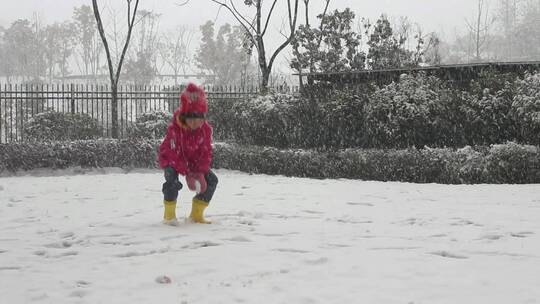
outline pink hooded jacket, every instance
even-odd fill
[[[199,115],[202,114],[206,115],[208,109],[206,95],[203,89],[193,84],[189,84],[181,95],[181,105],[175,112],[172,120],[167,130],[167,133],[159,149],[159,162],[161,169],[171,165],[180,175],[186,175],[189,173],[201,173],[205,174],[209,171],[212,158],[212,129],[210,125],[207,121],[198,129],[192,130],[186,125],[183,117],[195,114]],[[190,101],[189,94],[194,92],[198,93],[198,101]]]

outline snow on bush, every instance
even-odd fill
[[[226,130],[224,139],[232,139],[239,143],[286,148],[308,148],[327,149],[362,148],[455,147],[489,145],[515,141],[526,144],[540,145],[540,74],[530,75],[521,80],[507,74],[487,73],[471,83],[469,90],[463,90],[432,76],[418,75],[402,75],[400,81],[378,88],[367,86],[337,89],[323,84],[308,86],[301,97],[282,94],[271,94],[212,109],[211,114],[216,132]]]
[[[417,76],[402,75],[400,81],[388,85],[379,89],[372,94],[366,107],[365,120],[365,131],[372,147],[393,147],[397,148],[430,146],[445,146],[444,140],[451,124],[451,119],[449,115],[454,114],[449,109],[453,100],[441,97],[445,92],[442,81],[434,77],[421,74]]]
[[[162,111],[154,111],[150,112],[144,113],[137,118],[135,123],[128,129],[128,136],[134,138],[161,139],[165,136],[167,128],[172,119],[172,114],[168,112]]]
[[[158,141],[152,140],[131,139],[127,140],[100,139],[100,140],[63,141],[47,142],[25,142],[4,144],[0,144],[0,157],[3,161],[0,164],[0,173],[5,172],[15,172],[19,170],[29,170],[41,168],[61,169],[71,167],[111,167],[134,168],[150,168],[155,167],[157,162],[156,157],[157,153]]]
[[[366,146],[366,138],[367,134],[364,130],[365,112],[365,108],[368,103],[368,95],[348,90],[331,90],[327,100],[321,100],[318,104],[322,118],[317,121],[315,128],[320,129],[321,133],[318,137],[319,141],[315,146],[326,148],[338,148],[359,147]]]
[[[463,119],[463,123],[467,131],[467,143],[471,145],[481,145],[499,143],[503,143],[510,140],[516,140],[516,123],[511,119],[510,113],[515,87],[515,79],[509,80],[503,74],[498,77],[489,77],[490,81],[486,84],[485,82],[473,83],[472,93],[467,100],[467,106]]]
[[[511,114],[517,126],[522,141],[540,146],[540,74],[528,75],[522,80],[518,80],[516,92],[511,105]]]
[[[277,148],[215,143],[214,148],[213,168],[223,168],[253,173],[318,178],[345,178],[366,180],[453,184],[468,183],[540,183],[540,148],[535,146],[527,146],[511,143],[483,148],[443,149],[353,149],[326,151],[291,149],[282,150]],[[65,142],[45,142],[0,144],[0,174],[40,168],[60,169],[70,167],[84,167],[158,168],[156,162],[159,140],[96,140]]]
[[[97,121],[87,114],[81,113],[64,113],[53,111],[47,111],[35,115],[26,123],[24,130],[26,138],[31,140],[40,141],[49,140],[53,141],[62,140],[79,140],[94,139],[102,136],[102,129]]]
[[[291,145],[291,136],[294,132],[294,128],[291,124],[294,120],[293,105],[297,102],[297,98],[289,94],[271,93],[273,94],[262,95],[255,98],[236,103],[233,108],[236,114],[235,120],[235,124],[238,133],[236,139],[244,143],[264,146],[287,147]]]

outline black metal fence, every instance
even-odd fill
[[[25,140],[25,126],[34,115],[47,111],[55,111],[65,113],[84,113],[97,120],[103,129],[103,137],[111,137],[111,94],[109,86],[105,85],[49,84],[5,84],[0,86],[0,143]],[[119,134],[121,138],[126,136],[129,124],[137,119],[142,114],[153,111],[165,111],[172,112],[179,106],[179,95],[183,86],[146,86],[124,85],[119,87],[118,98],[118,118]],[[218,103],[225,100],[241,100],[258,94],[258,89],[254,87],[221,87],[206,86],[209,103]],[[297,92],[297,88],[287,87],[274,88],[282,92]]]

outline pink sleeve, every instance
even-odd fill
[[[174,130],[170,127],[167,131],[167,133],[164,139],[159,148],[159,164],[162,169],[168,166],[172,166],[179,174],[183,175],[187,175],[187,170],[186,161],[176,153],[176,138]]]
[[[208,125],[205,129],[203,143],[201,147],[201,155],[197,164],[197,171],[206,174],[209,170],[213,155],[212,146],[212,128]]]

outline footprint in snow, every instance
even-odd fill
[[[64,241],[60,242],[52,243],[44,245],[45,247],[49,248],[53,248],[62,249],[71,247],[73,243],[68,241]]]
[[[19,270],[23,267],[17,266],[0,266],[0,271],[13,270]]]
[[[78,290],[71,292],[69,296],[70,297],[76,297],[81,298],[85,297],[88,293],[87,291],[83,290]]]
[[[255,223],[253,221],[249,220],[241,220],[237,222],[242,225],[253,226]]]
[[[157,250],[153,250],[146,252],[129,251],[129,252],[118,254],[115,255],[116,257],[125,258],[135,257],[152,255],[155,254],[160,253],[164,253],[169,251],[169,249],[167,248],[162,248],[164,249]]]
[[[451,223],[450,225],[455,226],[466,226],[470,225],[479,226],[479,227],[483,225],[479,224],[478,224],[472,221],[465,219],[458,218],[456,222]]]
[[[181,248],[184,249],[195,249],[208,247],[212,247],[221,245],[221,244],[209,241],[205,241],[201,242],[197,242],[187,245],[182,246]]]
[[[166,241],[174,239],[182,238],[186,236],[187,235],[183,235],[179,234],[180,235],[174,235],[162,237],[159,239],[162,241]]]
[[[303,212],[311,214],[324,214],[324,212],[311,210],[303,210]]]
[[[66,233],[62,233],[58,236],[61,236],[59,237],[63,239],[67,238],[71,238],[75,236],[75,233],[71,232],[64,232]]]
[[[274,249],[274,251],[290,253],[299,253],[303,254],[305,253],[309,253],[309,251],[297,249],[287,248],[277,248],[279,249]]]
[[[38,251],[34,251],[33,254],[39,256],[46,256],[48,255],[47,251],[43,250],[36,250]]]
[[[253,242],[250,239],[243,236],[236,236],[228,239],[224,239],[226,240],[236,242]]]
[[[59,254],[55,255],[48,255],[50,254],[46,251],[42,250],[37,250],[39,251],[34,251],[33,254],[39,256],[46,258],[61,258],[69,256],[73,256],[78,255],[78,252],[76,251],[69,251],[63,252]]]
[[[327,221],[335,221],[339,223],[350,224],[367,224],[374,223],[370,220],[362,220],[349,217],[341,217],[343,218],[327,219]]]
[[[445,251],[438,251],[434,252],[430,252],[430,254],[435,255],[436,255],[447,258],[462,259],[466,259],[469,257],[462,255],[456,254]]]
[[[498,240],[503,238],[504,236],[505,235],[497,234],[487,234],[482,236],[478,239],[491,240]]]
[[[337,249],[343,248],[347,248],[352,246],[348,244],[341,244],[333,243],[329,243],[331,244],[327,244],[324,246],[320,246],[320,248],[339,248]]]
[[[528,231],[522,231],[524,232],[511,233],[510,235],[513,237],[520,238],[524,238],[530,236],[534,234],[534,232]]]
[[[444,234],[437,234],[431,235],[428,237],[437,238],[441,237],[445,237],[448,235],[446,234],[442,233]]]
[[[322,258],[313,259],[309,259],[304,261],[306,264],[311,265],[321,265],[326,263],[330,260],[329,259],[325,257],[320,257]]]
[[[374,205],[370,203],[354,202],[347,202],[348,205],[357,206],[364,206],[373,207]]]

